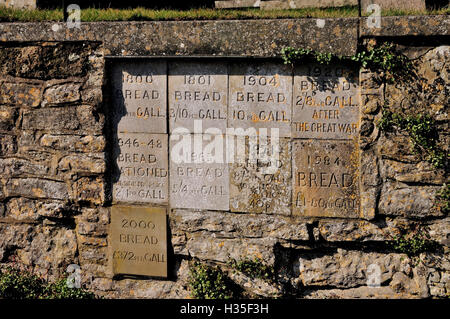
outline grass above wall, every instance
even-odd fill
[[[254,8],[236,10],[228,9],[194,9],[182,11],[176,10],[155,10],[142,8],[128,9],[98,9],[94,8],[84,9],[81,12],[81,21],[87,22],[102,21],[151,21],[206,20],[258,19],[319,18],[358,17],[358,7],[325,8],[316,8],[268,10],[262,10]],[[0,9],[0,22],[25,22],[48,21],[63,21],[63,13],[61,9],[57,10],[29,10],[9,9],[4,7]],[[450,12],[450,8],[431,11],[418,11],[384,10],[381,16],[418,15],[448,15]]]

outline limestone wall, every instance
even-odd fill
[[[111,176],[114,165],[113,69],[120,63],[128,63],[124,56],[158,56],[169,65],[186,63],[179,58],[196,55],[195,64],[212,63],[206,58],[221,54],[224,58],[213,63],[235,64],[237,60],[226,56],[243,55],[238,63],[279,64],[282,68],[282,60],[272,60],[285,44],[302,48],[311,36],[305,32],[315,23],[310,20],[282,21],[271,26],[272,38],[251,28],[245,33],[206,38],[199,36],[216,30],[239,29],[248,24],[271,25],[272,21],[188,22],[194,29],[185,27],[186,22],[82,24],[82,30],[51,29],[51,24],[2,24],[0,60],[0,261],[3,266],[14,263],[23,263],[54,280],[64,274],[69,263],[80,265],[84,285],[101,295],[114,298],[186,298],[190,293],[187,288],[189,261],[195,259],[220,266],[232,279],[252,296],[291,296],[307,298],[339,297],[410,298],[446,297],[449,292],[449,220],[436,198],[436,194],[449,179],[446,169],[436,169],[427,160],[411,152],[409,137],[403,131],[383,132],[374,124],[381,118],[384,101],[390,100],[392,109],[409,114],[428,112],[438,124],[440,145],[448,152],[449,58],[448,33],[448,17],[385,18],[386,33],[365,30],[361,19],[360,38],[346,28],[348,20],[326,20],[326,25],[346,33],[331,42],[319,26],[311,46],[335,53],[351,52],[354,44],[373,45],[374,41],[391,40],[416,64],[418,80],[408,84],[380,84],[378,74],[362,68],[356,75],[361,96],[359,111],[359,127],[355,146],[359,155],[361,216],[339,214],[332,216],[318,213],[307,216],[290,208],[291,202],[278,201],[274,210],[251,210],[242,206],[223,210],[178,208],[170,203],[133,203],[128,205],[167,207],[167,279],[115,275],[112,261],[111,210],[115,205]],[[278,275],[278,284],[270,284],[232,271],[227,264],[230,258],[255,257],[274,267]],[[419,228],[424,229],[437,246],[413,258],[397,251],[389,243],[403,232],[413,232]],[[367,287],[368,270],[372,264],[380,265],[381,288]],[[155,31],[160,37],[175,30],[175,36],[166,39],[155,37],[139,42],[140,35]],[[417,41],[389,38],[390,34],[414,36]],[[264,59],[255,61],[249,58],[255,54]],[[295,150],[288,157],[295,162]],[[125,39],[129,32],[131,44]],[[228,43],[227,38],[238,42]]]
[[[36,7],[36,0],[1,0],[0,2],[0,6],[4,6],[8,8],[28,9],[35,9]]]

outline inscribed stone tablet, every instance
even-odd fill
[[[360,209],[359,176],[359,162],[358,147],[354,146],[354,141],[334,141],[312,140],[293,140],[293,147],[293,215],[306,216],[341,217],[358,218]]]
[[[168,134],[130,133],[118,133],[118,137],[114,154],[117,166],[113,178],[113,200],[116,202],[140,202],[160,204],[168,204]]]
[[[260,143],[255,147],[250,144],[250,139],[246,144],[246,154],[245,163],[236,162],[230,165],[230,209],[234,212],[242,212],[291,215],[292,184],[291,179],[291,153],[289,139],[280,138],[277,145],[270,140],[264,146]],[[266,159],[259,155],[258,161],[253,163],[249,161],[249,148],[255,148],[257,153],[261,152],[265,153],[264,149],[268,150]],[[273,172],[269,167],[273,166]]]
[[[114,65],[112,77],[114,105],[114,120],[118,131],[123,132],[167,133],[166,114],[166,100],[167,88],[166,62],[161,61],[147,62],[122,62]]]
[[[228,126],[232,128],[279,128],[279,137],[291,137],[292,92],[292,76],[290,71],[286,66],[268,63],[254,64],[244,63],[232,65],[229,80],[229,99]]]
[[[220,135],[211,136],[199,134],[189,134],[176,137],[171,134],[170,149],[171,156],[170,169],[170,206],[173,208],[184,208],[214,210],[229,210],[229,172],[228,165],[225,161],[224,137]],[[216,149],[212,151],[213,145],[219,145]],[[200,145],[200,149],[197,149],[196,145]],[[183,145],[181,150],[180,145]]]
[[[112,250],[113,274],[123,274],[140,275],[160,277],[167,277],[167,250],[166,209],[157,207],[127,207],[113,206],[111,209],[111,225],[110,232]]]
[[[360,97],[359,93],[357,72],[342,66],[325,66],[310,64],[298,66],[294,72],[294,93],[293,110],[292,133],[293,137],[298,138],[341,139],[350,139],[358,134],[359,124],[359,113]]]
[[[199,62],[178,62],[169,64],[169,117],[170,133],[177,127],[183,127],[188,129],[192,133],[201,133],[199,132],[194,132],[194,120],[201,120],[203,129],[205,130],[212,127],[220,129],[224,134],[227,124],[227,108],[228,84],[227,65],[221,63]]]

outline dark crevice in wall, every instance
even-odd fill
[[[386,181],[397,182],[403,184],[404,184],[407,186],[413,187],[430,186],[442,186],[442,183],[438,183],[422,182],[403,181],[401,181],[391,178],[386,178]],[[408,163],[407,161],[406,163]]]
[[[418,35],[410,36],[412,35],[388,36],[366,36],[364,35],[359,37],[359,40],[363,41],[366,40],[375,39],[381,43],[386,42],[392,42],[399,45],[403,45],[409,47],[427,47],[432,48],[444,45],[450,45],[450,35],[434,35],[428,36],[422,35]]]

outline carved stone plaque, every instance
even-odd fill
[[[167,105],[166,101],[167,89],[167,65],[165,61],[156,61],[150,62],[146,61],[144,62],[123,62],[115,64],[112,73],[113,96],[114,110],[114,123],[118,132],[136,132],[159,133],[167,133],[166,112]]]
[[[252,146],[249,139],[247,139],[246,148],[246,156],[244,164],[236,162],[230,165],[230,211],[237,212],[262,213],[270,214],[291,215],[292,184],[291,179],[291,156],[290,143],[289,139],[280,138],[277,145],[270,140],[265,143],[268,152],[263,151],[267,157],[260,156],[256,161],[250,162],[249,148],[255,148],[258,154],[264,146],[260,144],[256,146]]]
[[[327,66],[308,64],[299,66],[294,70],[294,95],[293,108],[292,137],[297,138],[338,139],[351,139],[357,135],[359,130],[359,114],[360,96],[358,88],[358,80],[357,71],[341,66]]]
[[[221,130],[220,134],[224,134],[227,124],[228,81],[227,68],[227,64],[206,62],[178,62],[169,64],[169,113],[170,133],[177,127],[183,127],[188,129],[192,133],[199,133],[194,131],[194,120],[201,120],[203,129],[213,128],[217,128]],[[211,134],[217,134],[215,131]]]
[[[360,217],[359,171],[359,149],[354,141],[293,140],[293,173],[292,177],[293,185],[293,215],[329,217],[343,217],[356,218]]]
[[[166,209],[158,207],[136,207],[114,206],[111,209],[111,224],[110,233],[112,253],[113,274],[125,274],[161,277],[167,277],[167,228]]]
[[[229,210],[229,173],[228,164],[225,162],[224,137],[220,135],[211,136],[213,135],[189,134],[187,135],[171,136],[170,145],[171,158],[170,167],[170,206],[173,208],[184,208],[214,210]],[[221,152],[217,148],[210,153],[205,151],[211,146],[216,144],[221,138],[223,143],[217,147],[222,149],[222,156],[212,157],[210,156]],[[183,143],[184,147],[191,145],[189,150],[181,150],[180,143]],[[196,149],[196,145],[200,145],[201,149]],[[184,152],[183,158],[178,157]]]
[[[232,128],[254,128],[257,130],[261,128],[279,128],[279,137],[290,137],[291,133],[292,91],[292,78],[291,71],[285,65],[266,63],[254,64],[248,63],[236,64],[232,65],[229,77],[229,99],[228,126]]]
[[[116,165],[113,175],[113,200],[116,202],[140,202],[160,204],[167,204],[169,199],[168,192],[168,138],[167,134],[129,133],[118,133],[118,137],[114,154],[116,161]]]

